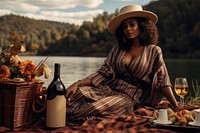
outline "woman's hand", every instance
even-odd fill
[[[76,82],[74,83],[66,89],[66,96],[68,101],[70,101],[72,96],[75,94],[78,88],[79,84],[80,83]]]
[[[68,100],[69,101],[70,101],[72,97],[76,92],[79,86],[80,87],[87,85],[91,85],[91,83],[90,79],[86,78],[87,79],[79,80],[71,85],[71,86],[68,87],[66,91],[66,96]]]
[[[176,112],[180,112],[178,111],[184,110],[184,106],[179,105],[174,108],[172,109]]]

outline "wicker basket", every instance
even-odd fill
[[[36,82],[27,83],[25,82],[21,83],[9,82],[0,83],[0,125],[13,129],[19,128],[20,127],[24,127],[29,125],[36,120],[37,116],[36,118],[37,114],[32,110],[32,103],[35,96],[39,89],[42,87],[43,83],[42,81],[38,81]]]

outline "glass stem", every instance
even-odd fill
[[[183,107],[184,107],[184,96],[180,96],[180,106]]]

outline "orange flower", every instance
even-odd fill
[[[29,60],[25,60],[27,61],[23,61],[20,65],[20,70],[21,74],[26,76],[31,75],[33,75],[35,72],[35,68],[36,68],[35,64],[31,61]]]
[[[11,74],[10,70],[6,65],[2,65],[0,68],[0,81],[2,81],[7,78],[11,76]]]

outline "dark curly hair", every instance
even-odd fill
[[[139,37],[142,45],[144,46],[153,44],[158,45],[158,32],[157,27],[151,20],[143,18],[134,18],[136,19],[138,23],[140,28],[140,32]],[[118,28],[116,29],[115,36],[117,40],[118,44],[120,47],[125,49],[128,50],[131,46],[128,39],[124,40],[126,38],[124,38],[122,22]]]

